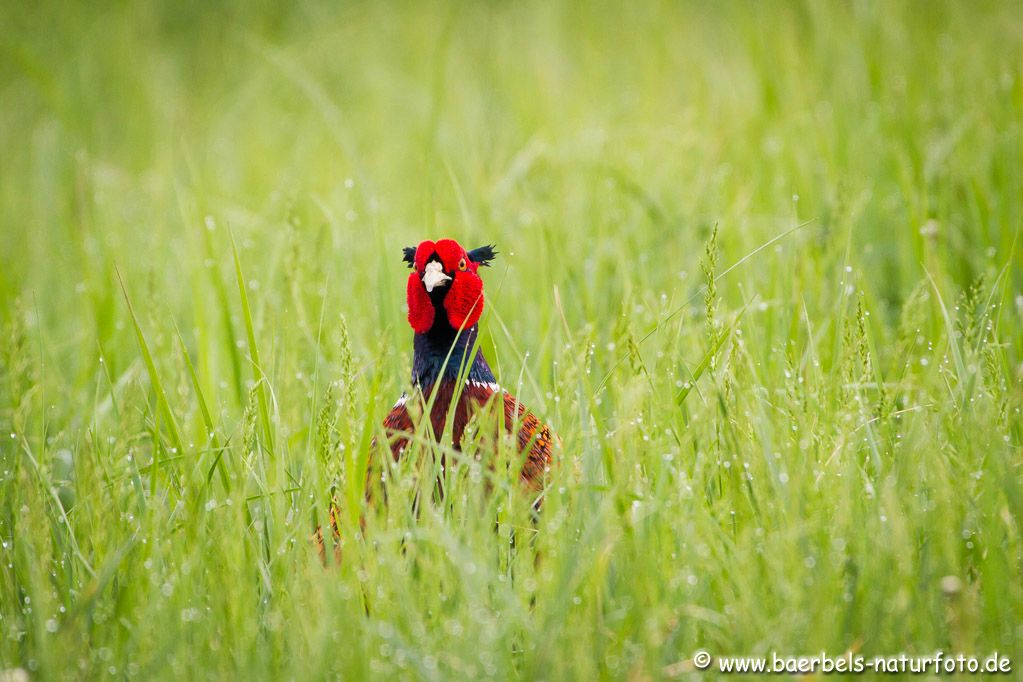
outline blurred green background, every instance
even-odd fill
[[[696,647],[716,654],[967,651],[1023,654],[1021,408],[1023,284],[1017,239],[1023,213],[1023,12],[1018,2],[421,3],[164,3],[140,0],[108,3],[3,3],[0,7],[0,535],[0,664],[43,677],[537,677],[657,678],[688,674]],[[486,496],[477,471],[416,517],[399,501],[416,490],[410,471],[388,510],[369,510],[367,540],[356,533],[368,441],[406,383],[411,360],[400,247],[448,235],[471,247],[496,242],[501,256],[487,273],[483,346],[501,381],[555,426],[566,450],[537,532],[510,498]],[[345,561],[325,570],[307,540],[332,499],[344,501]]]

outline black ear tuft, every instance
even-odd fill
[[[407,263],[409,268],[414,268],[415,264],[416,247],[403,247],[403,261]]]
[[[490,261],[494,259],[498,253],[495,249],[496,245],[486,245],[469,251],[467,255],[471,261],[486,267],[490,267]]]

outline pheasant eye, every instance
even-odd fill
[[[465,271],[467,267],[466,259],[464,258],[465,257],[461,258],[458,264],[458,269],[461,271]]]

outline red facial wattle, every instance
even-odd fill
[[[478,322],[484,307],[483,284],[481,278],[474,272],[466,270],[457,272],[444,301],[444,305],[449,322],[454,329],[468,329]]]
[[[408,321],[414,330],[418,333],[426,333],[433,325],[435,314],[432,302],[417,272],[413,272],[409,276],[407,286]]]

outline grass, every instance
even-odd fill
[[[1023,218],[1023,15],[1015,3],[809,3],[471,4],[167,3],[134,0],[97,7],[6,3],[0,9],[0,434],[0,668],[22,668],[33,678],[655,678],[690,675],[692,653],[745,654],[1004,652],[1023,665],[1023,419],[1023,279],[1018,238]],[[402,246],[451,235],[470,247],[495,242],[501,254],[487,275],[482,345],[500,380],[557,429],[565,451],[536,526],[511,479],[469,460],[449,476],[446,499],[423,495],[436,454],[428,444],[388,475],[388,507],[361,508],[369,443],[408,378],[411,333],[404,319]],[[307,538],[336,498],[345,541],[341,565],[324,568]]]

